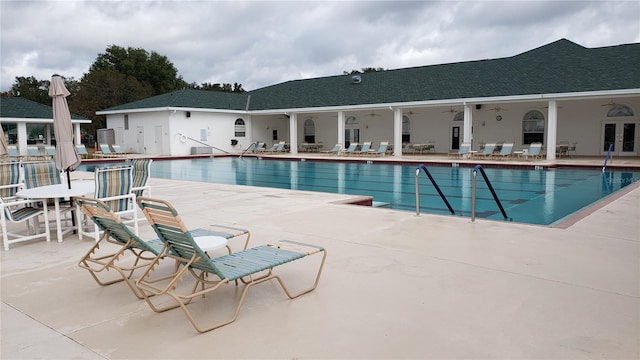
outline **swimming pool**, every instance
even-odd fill
[[[150,176],[159,178],[242,185],[347,194],[373,196],[375,202],[396,210],[415,211],[415,191],[416,165],[405,165],[307,161],[266,160],[251,158],[223,157],[179,160],[153,161]],[[598,170],[578,169],[527,170],[522,169],[484,168],[486,173],[510,220],[517,222],[546,225],[554,225],[569,216],[628,185],[640,180],[640,172],[626,171],[608,171],[604,173]],[[473,169],[463,167],[429,166],[428,169],[458,216],[471,217]],[[420,188],[420,212],[452,215],[425,174],[421,173],[419,178]],[[500,220],[504,218],[482,177],[479,173],[477,179],[476,217]],[[94,166],[83,165],[78,170],[93,171]]]

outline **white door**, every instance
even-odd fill
[[[146,151],[144,143],[144,127],[138,125],[137,130],[137,152],[142,154],[146,154]]]
[[[160,125],[156,126],[154,126],[154,145],[153,154],[163,154],[163,148],[162,150],[163,140],[163,134],[162,129],[164,128]]]
[[[618,120],[614,121],[608,120],[604,122],[603,121],[602,132],[601,150],[603,155],[607,154],[611,146],[612,155],[623,156],[636,156],[638,153],[638,121],[632,121]]]

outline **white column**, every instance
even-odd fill
[[[291,113],[290,116],[290,153],[292,154],[296,154],[298,153],[297,148],[297,137],[298,133],[297,128],[297,114],[295,113]]]
[[[395,157],[402,157],[402,119],[403,115],[402,113],[402,109],[394,109],[394,121],[393,128],[394,132],[393,137],[393,149]]]
[[[77,123],[73,125],[75,125],[75,129],[74,133],[75,137],[75,144],[79,145],[80,143],[81,145],[81,136],[80,123]]]
[[[548,115],[547,138],[547,142],[546,147],[547,151],[546,158],[548,160],[556,160],[556,151],[557,129],[557,102],[553,100],[548,102]]]
[[[16,123],[17,127],[18,147],[19,147],[20,155],[25,156],[28,154],[27,149],[27,138],[28,140],[27,132],[27,128],[26,123],[22,122],[18,122]]]
[[[462,142],[464,143],[468,143],[472,144],[472,149],[476,148],[473,145],[472,140],[472,111],[471,106],[465,103],[464,106],[464,110],[463,133],[463,138]]]
[[[337,138],[337,143],[344,147],[345,141],[344,137],[345,123],[345,119],[343,110],[338,112],[337,123],[337,133],[338,131]]]

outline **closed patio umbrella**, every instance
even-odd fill
[[[0,156],[4,156],[8,154],[8,148],[4,133],[1,124],[0,127]]]
[[[56,141],[56,153],[55,162],[58,169],[67,173],[68,186],[71,188],[71,184],[69,172],[74,170],[81,162],[80,158],[73,143],[73,131],[70,112],[66,98],[70,93],[67,89],[61,76],[54,74],[51,79],[49,90],[49,96],[52,97],[53,109],[53,118],[54,130]]]

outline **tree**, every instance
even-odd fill
[[[34,76],[28,77],[16,77],[15,82],[12,86],[10,92],[9,91],[10,96],[20,97],[44,104],[51,103],[51,99],[48,94],[49,81],[37,80]]]
[[[107,70],[101,70],[99,71],[93,71],[84,75],[79,84],[77,94],[69,99],[69,105],[71,112],[93,120],[90,129],[85,129],[86,133],[95,134],[96,130],[106,127],[106,117],[95,115],[96,111],[150,97],[154,95],[154,89],[149,85],[139,81],[135,77],[126,75],[115,71]]]
[[[99,54],[96,60],[89,69],[89,73],[100,71],[110,71],[119,73],[134,78],[141,83],[151,87],[154,91],[154,95],[162,94],[182,88],[188,85],[179,75],[177,70],[167,57],[154,52],[150,53],[143,49],[130,47],[126,48],[114,45],[106,49],[104,53]]]
[[[368,73],[373,72],[380,72],[385,71],[385,69],[381,67],[376,68],[370,67],[366,67],[359,70],[353,70],[349,72],[347,71],[343,71],[343,74],[346,75],[352,75]]]
[[[247,92],[242,88],[242,84],[236,83],[232,85],[228,83],[221,84],[219,83],[203,83],[200,85],[193,83],[188,85],[188,87],[196,90],[217,91],[241,93]]]

